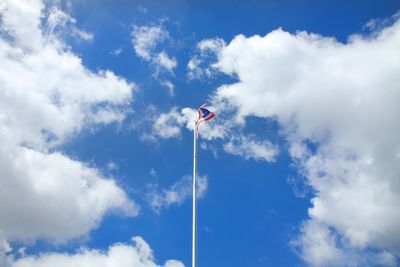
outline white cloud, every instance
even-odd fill
[[[174,96],[174,91],[175,85],[171,82],[167,80],[166,81],[162,81],[161,84],[161,85],[166,87],[168,89],[168,93],[170,96]]]
[[[226,45],[225,41],[223,39],[219,38],[214,38],[216,39],[205,39],[198,43],[197,46],[201,53],[205,53],[210,52],[216,54],[218,54]]]
[[[151,168],[149,172],[150,176],[154,178],[158,179],[158,175],[156,170],[153,168]]]
[[[263,37],[259,36],[246,37],[242,35],[237,36],[219,52],[218,62],[213,66],[226,74],[236,77],[239,82],[219,87],[214,98],[215,103],[224,102],[237,109],[238,122],[252,116],[277,120],[289,143],[291,155],[301,173],[315,192],[309,214],[311,219],[335,230],[339,237],[337,243],[333,244],[326,238],[305,242],[303,251],[315,251],[316,255],[307,256],[317,259],[319,251],[312,249],[319,241],[330,247],[334,245],[340,250],[345,247],[344,239],[357,253],[343,255],[348,258],[359,259],[371,248],[376,249],[376,256],[383,251],[400,256],[400,213],[397,206],[400,201],[400,164],[398,156],[400,149],[398,138],[400,131],[400,89],[400,60],[400,22],[396,21],[393,25],[366,37],[353,35],[345,45],[333,39],[303,32],[291,34],[280,29],[274,31]],[[302,235],[306,237],[312,234],[306,226]],[[315,152],[307,147],[310,142],[316,146]]]
[[[312,266],[392,266],[396,266],[396,256],[386,250],[384,250],[377,252],[370,252],[366,251],[362,253],[357,249],[348,244],[346,240],[339,240],[339,236],[325,224],[313,219],[302,224],[301,229],[301,235],[296,239],[291,241],[291,245],[295,250],[302,257],[304,261],[308,263]],[[338,249],[336,243],[342,242],[342,249]]]
[[[129,216],[135,216],[138,211],[137,206],[129,200],[124,192],[112,180],[104,178],[97,170],[86,166],[79,162],[72,160],[60,153],[45,153],[26,148],[10,146],[3,143],[0,152],[0,183],[1,189],[0,202],[8,204],[0,206],[0,228],[2,237],[8,240],[15,240],[30,241],[39,238],[46,238],[57,243],[64,242],[72,238],[84,235],[97,226],[104,214],[108,211],[114,209],[119,209]]]
[[[120,48],[117,48],[114,50],[109,53],[115,56],[119,56],[124,50],[122,47],[118,47]]]
[[[379,33],[384,28],[393,24],[393,22],[394,22],[400,18],[400,11],[399,11],[390,17],[378,19],[372,19],[366,23],[363,27],[363,28],[371,31],[374,33]]]
[[[102,71],[96,74],[91,72],[82,65],[80,59],[70,52],[60,50],[60,47],[48,44],[38,50],[26,51],[9,43],[2,39],[0,43],[0,54],[2,65],[0,72],[0,80],[2,84],[0,100],[2,104],[2,117],[3,133],[19,142],[27,142],[31,145],[47,143],[45,135],[51,135],[53,143],[62,142],[68,137],[93,123],[109,123],[113,121],[121,121],[125,116],[131,100],[133,86],[110,71]]]
[[[180,180],[175,183],[168,189],[158,190],[157,185],[150,185],[150,190],[147,195],[147,197],[150,207],[157,212],[164,208],[168,208],[172,205],[179,205],[181,204],[192,195],[192,184],[193,180],[191,175],[185,175]],[[204,197],[208,187],[208,177],[198,175],[196,181],[197,179],[197,197],[200,198]]]
[[[172,72],[177,66],[177,62],[175,58],[171,58],[166,54],[167,53],[163,51],[159,53],[158,54],[154,61],[156,64],[166,69],[167,71]]]
[[[177,108],[172,108],[169,112],[160,114],[155,117],[155,120],[153,126],[153,134],[154,136],[158,136],[165,139],[166,138],[176,137],[180,136],[181,132],[181,128],[184,124],[186,121],[185,117],[179,112],[178,112]]]
[[[211,78],[217,73],[213,65],[209,66],[207,65],[210,61],[215,59],[226,44],[224,40],[219,38],[213,39],[205,39],[198,43],[196,47],[196,52],[194,56],[190,59],[187,65],[187,69],[188,71],[187,75],[190,80],[206,78]]]
[[[143,59],[147,61],[151,59],[153,52],[156,47],[158,43],[162,42],[169,37],[169,33],[160,26],[134,26],[132,34],[132,41],[134,49],[137,55]]]
[[[331,232],[327,226],[322,223],[312,220],[311,220],[304,223],[301,228],[302,232],[299,239],[292,241],[292,246],[296,248],[300,249],[300,254],[304,261],[305,261],[313,266],[338,266],[343,265],[343,255],[340,250],[336,246],[336,238]]]
[[[92,33],[82,30],[75,28],[73,28],[72,32],[73,36],[75,36],[85,41],[93,41],[94,37],[94,35]]]
[[[12,251],[12,248],[9,243],[4,240],[0,240],[0,255],[8,253]]]
[[[52,7],[49,12],[47,19],[47,27],[50,32],[54,32],[57,27],[65,28],[68,23],[74,24],[75,22],[76,24],[76,20],[68,14],[56,7]]]
[[[94,37],[92,33],[82,30],[76,27],[76,19],[71,16],[58,8],[57,6],[54,6],[49,9],[47,16],[47,21],[46,19],[47,25],[46,34],[50,35],[55,35],[64,33],[68,33],[72,36],[81,40],[88,41],[93,41]]]
[[[104,251],[92,249],[82,249],[78,252],[74,254],[64,253],[44,253],[37,256],[26,256],[16,260],[9,261],[9,264],[4,267],[52,267],[56,266],[61,267],[68,267],[72,266],[77,267],[87,267],[91,266],[104,267],[185,267],[182,262],[175,260],[168,260],[162,265],[158,265],[155,261],[153,252],[148,244],[140,237],[137,236],[132,238],[134,245],[119,243],[113,245],[108,248],[108,251]]]
[[[278,153],[278,149],[269,141],[260,141],[254,140],[254,137],[250,137],[240,136],[241,137],[232,138],[229,142],[224,145],[224,150],[228,153],[241,156],[247,159],[262,160],[268,162],[275,162],[275,159]]]
[[[132,33],[132,43],[135,51],[138,56],[144,60],[151,63],[151,66],[155,68],[155,76],[157,77],[160,71],[167,71],[168,73],[173,74],[173,70],[177,67],[177,63],[176,59],[171,57],[164,51],[160,51],[157,46],[170,38],[169,32],[161,26],[134,26]]]
[[[203,74],[203,70],[200,68],[200,64],[202,63],[200,59],[194,57],[190,59],[187,65],[188,74],[187,75],[190,80],[199,79],[201,78]]]
[[[2,29],[11,34],[15,42],[16,46],[24,48],[32,48],[41,46],[43,42],[40,27],[40,23],[41,13],[44,7],[43,1],[39,0],[25,1],[25,2],[9,0],[5,0],[0,3],[0,12],[2,15]]]
[[[109,161],[106,166],[107,170],[110,171],[115,171],[119,169],[119,165],[113,161]]]
[[[113,210],[120,210],[130,217],[138,213],[138,207],[114,181],[105,177],[98,171],[57,151],[59,147],[79,132],[97,125],[122,121],[129,112],[134,85],[108,70],[95,73],[84,67],[80,58],[71,51],[61,38],[51,32],[56,28],[74,20],[67,14],[57,9],[51,9],[47,15],[45,5],[40,1],[2,1],[0,5],[1,27],[4,33],[0,38],[0,134],[0,218],[0,242],[21,241],[33,241],[39,238],[46,238],[55,242],[65,242],[71,239],[85,235],[98,225],[104,215]],[[41,29],[41,20],[49,22]]]

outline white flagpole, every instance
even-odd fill
[[[192,232],[192,267],[197,267],[197,203],[196,184],[196,175],[197,177],[196,168],[196,160],[197,154],[196,156],[197,138],[197,128],[195,124],[194,131],[194,141],[193,172],[193,211]]]

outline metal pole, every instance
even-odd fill
[[[196,157],[197,137],[197,128],[195,125],[194,132],[194,142],[193,171],[193,206],[192,237],[192,267],[196,267],[197,265],[197,204],[196,183],[196,175],[197,177],[196,170]]]

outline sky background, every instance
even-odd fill
[[[199,190],[198,213],[198,266],[398,266],[400,262],[400,145],[398,138],[400,131],[400,75],[400,2],[395,0],[373,1],[131,1],[19,1],[5,0],[0,2],[0,150],[0,265],[7,267],[82,266],[181,267],[191,265],[191,233],[192,221],[191,183],[193,143],[193,125],[197,108],[206,101],[218,117],[200,127],[198,157]]]

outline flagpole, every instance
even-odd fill
[[[197,204],[196,183],[196,179],[197,173],[196,168],[197,154],[196,156],[197,150],[197,128],[195,124],[194,130],[194,134],[193,165],[193,195],[192,193],[193,199],[193,206],[192,237],[192,267],[197,267]]]

